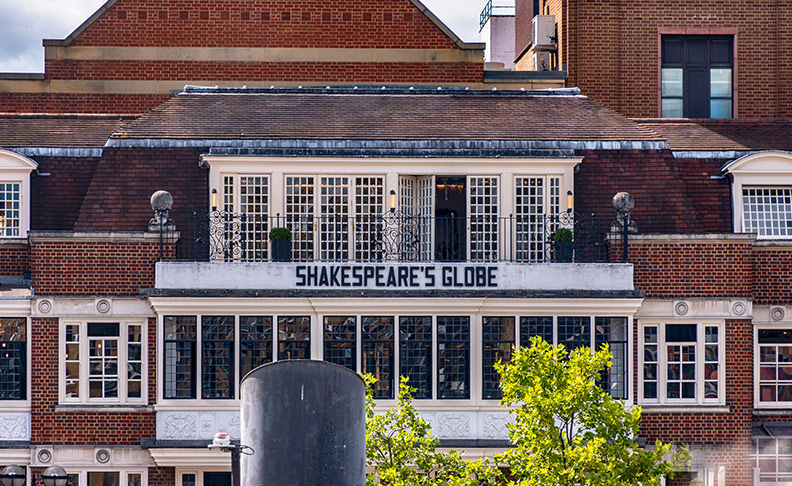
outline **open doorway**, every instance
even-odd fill
[[[467,218],[466,177],[462,176],[436,176],[435,193],[435,260],[440,261],[464,261],[467,253]]]

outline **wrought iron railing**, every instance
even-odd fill
[[[214,211],[209,213],[194,213],[191,227],[180,226],[181,240],[176,246],[175,259],[189,261],[230,261],[257,262],[273,260],[272,247],[267,235],[272,228],[285,227],[291,231],[291,250],[287,257],[292,261],[353,262],[518,262],[522,263],[571,262],[585,263],[626,261],[626,241],[620,220],[598,218],[593,214],[584,215],[568,212],[555,215],[528,215],[453,217],[413,216],[394,211],[378,215],[340,216],[280,216],[261,217],[249,214]]]

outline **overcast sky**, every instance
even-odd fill
[[[43,54],[42,39],[62,39],[66,37],[105,3],[106,0],[0,0],[0,72],[43,72]],[[423,0],[424,4],[431,10],[454,32],[465,41],[478,42],[478,19],[486,0]]]

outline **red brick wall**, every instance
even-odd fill
[[[437,62],[261,62],[151,61],[78,60],[61,60],[48,62],[45,68],[49,79],[80,80],[195,80],[238,81],[240,86],[242,82],[259,81],[312,82],[341,83],[345,82],[368,83],[480,83],[483,79],[483,63]]]
[[[171,467],[159,467],[157,468],[149,468],[148,473],[148,486],[171,486],[176,485],[175,468]]]
[[[31,354],[37,358],[31,361],[31,444],[72,445],[139,445],[141,438],[155,438],[155,414],[150,412],[67,412],[54,410],[58,401],[58,333],[58,318],[33,318],[31,326]]]
[[[21,277],[26,272],[30,272],[30,248],[25,244],[20,245],[0,245],[0,276]]]
[[[754,264],[753,269],[753,292],[755,304],[792,304],[792,246],[778,247],[754,246],[753,251]]]
[[[170,93],[166,94],[158,93],[149,94],[65,93],[21,93],[8,92],[0,94],[0,112],[21,113],[84,113],[139,114],[144,113],[164,102],[171,97]]]
[[[38,172],[50,175],[40,176],[35,172],[31,174],[31,230],[73,230],[82,202],[96,167],[100,159],[92,157],[37,157],[35,159],[38,164]]]
[[[787,0],[758,0],[754,2],[733,2],[726,0],[704,0],[696,2],[637,0],[625,3],[606,0],[565,0],[565,12],[554,13],[559,24],[559,43],[561,62],[569,65],[568,86],[579,86],[584,94],[604,103],[619,112],[632,117],[659,117],[659,29],[700,29],[695,33],[704,33],[703,29],[729,29],[736,32],[736,96],[738,116],[742,118],[766,117],[771,118],[792,118],[792,102],[785,89],[792,83],[792,63],[785,50],[792,42],[792,13]],[[517,19],[518,29],[532,20],[526,17]]]
[[[112,8],[72,42],[71,46],[137,46],[266,47],[379,48],[455,48],[454,43],[408,0],[346,0],[342,1],[306,0],[298,2],[256,0],[252,1],[224,0],[205,2],[190,0],[176,0],[165,3],[145,0],[119,0]]]
[[[647,298],[750,297],[752,289],[752,240],[687,239],[654,241],[649,239],[640,239],[632,238],[629,245],[629,261],[634,264],[634,283],[637,288],[646,292]]]
[[[154,286],[154,264],[159,256],[159,242],[155,240],[137,242],[115,241],[38,241],[31,243],[31,262],[33,287],[38,295],[93,295],[116,296],[137,296],[141,288],[150,288]]]
[[[741,486],[752,484],[752,471],[749,459],[751,440],[751,425],[753,402],[753,327],[751,321],[743,320],[726,320],[725,350],[726,374],[725,378],[726,404],[729,408],[729,413],[673,413],[644,413],[640,428],[640,435],[652,443],[657,440],[678,444],[702,445],[712,449],[707,458],[709,462],[726,465],[726,485]]]

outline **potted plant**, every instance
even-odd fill
[[[557,228],[552,237],[554,248],[554,260],[557,262],[573,262],[573,233],[569,228]]]
[[[283,227],[275,227],[270,230],[269,235],[271,253],[273,261],[280,262],[289,262],[291,259],[291,243],[292,235],[290,229]]]

